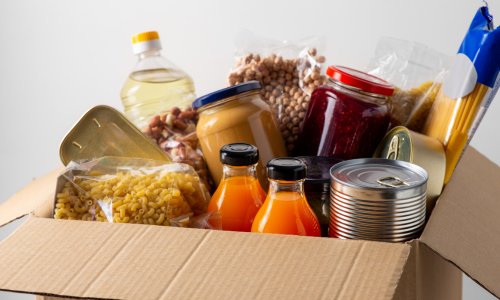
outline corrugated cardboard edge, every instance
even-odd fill
[[[103,300],[113,300],[119,298],[97,297],[82,297],[74,295],[69,296],[51,293],[37,292],[22,290],[15,290],[0,288],[0,291],[4,291],[25,294],[30,294],[41,297],[48,297],[58,299],[58,298],[71,299],[80,299]],[[7,242],[10,238],[14,238],[19,230],[20,231],[26,230],[27,227],[32,226],[33,221],[34,223],[39,224],[38,222],[43,222],[47,221],[52,222],[69,222],[69,221],[49,219],[51,220],[45,220],[48,218],[40,218],[31,214],[29,219],[20,226],[9,236],[3,241],[0,244]],[[170,229],[179,230],[185,230],[196,231],[201,238],[195,242],[195,246],[188,256],[188,258],[192,256],[194,252],[207,237],[210,232],[209,230],[167,227]],[[146,233],[149,228],[152,228],[156,226],[131,224],[119,224],[103,223],[106,225],[114,226],[118,225],[127,226],[133,226],[136,232]],[[73,221],[69,224],[78,225],[81,223],[97,224],[100,222],[83,222]],[[188,260],[185,260],[180,266],[176,273],[178,273],[184,266]],[[71,280],[75,280],[74,276]],[[128,245],[128,242],[124,243]]]
[[[75,298],[67,298],[59,297],[49,296],[45,296],[35,295],[35,300],[51,300],[68,299],[77,299]]]
[[[71,297],[59,295],[51,294],[38,293],[36,294],[32,294],[35,296],[35,300],[51,300],[70,299],[81,300],[79,299],[90,300],[114,300],[116,299],[106,298],[89,298]],[[408,242],[404,244],[406,244],[411,247],[410,248],[410,252],[406,256],[405,262],[404,260],[403,268],[400,272],[396,284],[392,293],[391,299],[394,299],[395,293],[400,282],[405,268],[410,256],[410,253],[413,249],[410,242]],[[24,294],[26,294],[25,293],[17,291],[9,291],[12,292]],[[202,242],[207,238],[208,234],[200,241]],[[186,262],[185,262],[179,271],[183,268]],[[416,241],[418,240],[414,240],[412,241]]]
[[[417,268],[417,246],[418,240],[412,240],[405,243],[411,246],[410,252],[399,280],[394,294],[392,299],[401,300],[417,300],[416,294],[417,284],[417,274],[416,276]]]
[[[447,299],[462,300],[462,282],[463,276],[461,271],[452,264],[442,258],[424,244],[419,241],[417,245],[418,249],[417,274],[417,291],[418,300],[434,300]]]
[[[0,205],[0,228],[35,211],[49,199],[53,199],[57,177],[64,170],[64,166],[53,171],[36,179],[35,179],[6,201]]]
[[[496,294],[487,288],[478,281],[475,279],[467,272],[458,265],[457,264],[441,255],[438,251],[434,250],[432,247],[427,244],[423,242],[421,243],[425,245],[427,245],[426,246],[444,260],[450,263],[460,270],[465,274],[472,280],[478,284],[480,286],[486,290],[491,294],[497,298],[500,299],[500,296]]]
[[[100,298],[68,296],[61,295],[57,294],[39,293],[26,292],[9,290],[5,289],[0,289],[6,291],[20,293],[31,293],[36,296],[36,300],[47,300],[70,299],[84,299],[101,300],[114,299],[112,298]],[[396,282],[389,294],[386,294],[387,298],[385,299],[393,299],[398,285],[399,285],[403,272],[405,267],[408,262],[409,257],[412,247],[409,243],[405,243],[409,248],[407,253],[401,253],[401,257],[397,259],[400,261],[403,261],[402,267],[397,274],[398,275],[394,274],[396,278]],[[198,245],[194,250],[190,257],[192,256],[204,241],[206,241],[209,236],[212,232],[211,231],[207,231],[203,238],[199,241]],[[188,260],[184,262],[176,273],[177,274],[172,281],[171,284],[177,279],[178,275],[185,267]],[[357,253],[354,261],[357,261],[360,254],[361,253]],[[344,289],[345,281],[342,285],[342,290]],[[370,243],[380,243],[378,242],[367,242]],[[132,225],[135,226],[141,226],[139,225]]]
[[[398,278],[396,284],[392,293],[391,299],[394,299],[398,287],[401,282],[404,271],[408,264],[410,260],[410,255],[411,257],[413,248],[410,242],[412,241],[404,243],[410,247],[408,254],[407,253],[406,258]]]
[[[100,298],[82,298],[68,297],[59,295],[55,295],[45,294],[39,293],[41,294],[31,294],[33,295],[35,300],[58,300],[62,299],[87,300],[120,300],[118,299],[114,299],[106,298],[108,299]],[[26,293],[16,291],[12,291],[4,290],[4,291],[21,294],[28,294]]]
[[[452,264],[445,260],[417,239],[407,242],[412,246],[408,261],[404,268],[401,280],[396,289],[393,300],[438,300],[442,299],[457,300],[462,300],[462,272]]]
[[[467,151],[461,159],[461,163],[457,167],[450,181],[444,190],[442,195],[438,200],[432,215],[419,241],[426,246],[440,257],[453,265],[460,270],[475,282],[496,297],[500,299],[500,294],[497,294],[473,277],[470,273],[460,266],[460,262],[456,262],[445,256],[438,249],[442,245],[431,245],[436,241],[442,240],[442,234],[447,232],[446,228],[441,228],[441,226],[450,226],[451,222],[444,224],[439,224],[443,217],[449,218],[447,208],[450,208],[450,204],[457,199],[447,199],[452,197],[448,197],[448,193],[456,193],[456,190],[447,193],[447,188],[452,185],[457,189],[463,186],[455,183],[468,179],[467,178],[472,171],[477,178],[481,178],[481,171],[487,170],[498,177],[499,167],[494,163],[478,151],[472,147],[468,147]],[[453,236],[447,236],[443,238],[460,241],[464,239],[460,232]],[[479,189],[475,186],[469,186],[469,189]],[[459,207],[455,203],[451,206]],[[425,242],[430,239],[431,243]],[[494,207],[489,208],[494,210]],[[495,239],[495,236],[490,238]],[[499,188],[495,186],[492,188]],[[470,270],[473,272],[476,270]]]
[[[190,278],[190,274],[189,270],[185,270],[193,267],[193,265],[188,265],[187,266],[187,262],[191,260],[193,256],[193,254],[197,252],[204,243],[208,240],[210,240],[209,237],[212,237],[211,242],[213,246],[214,241],[221,249],[225,248],[224,243],[220,243],[220,241],[225,240],[225,235],[233,233],[227,232],[222,232],[208,231],[201,232],[197,231],[199,233],[204,233],[196,235],[200,237],[195,244],[188,259],[183,261],[179,266],[176,271],[174,276],[170,282],[168,287],[172,287],[172,283],[178,280],[182,281],[186,279],[186,275]],[[382,299],[391,299],[394,295],[394,293],[401,277],[404,266],[407,262],[409,253],[410,253],[411,247],[410,245],[405,245],[405,247],[398,251],[400,256],[396,257],[394,261],[398,268],[394,269],[392,275],[388,275],[393,279],[390,279],[391,285],[386,287],[390,289],[385,289],[385,294]],[[97,298],[95,297],[89,297],[67,296],[57,294],[43,293],[42,292],[38,293],[31,291],[19,290],[15,291],[7,289],[1,289],[3,290],[13,292],[20,292],[29,293],[42,296],[54,297],[58,298],[89,299],[111,299],[113,298],[102,297]],[[25,227],[29,225],[34,226],[39,229],[40,224],[43,224],[47,221],[42,221],[43,219],[37,219],[38,221],[35,219],[31,219],[30,218],[31,222],[26,222],[19,228],[16,231],[24,229],[24,233],[31,233],[31,227]],[[363,274],[362,269],[357,269],[357,273],[350,273],[355,269],[351,269],[352,265],[349,270],[351,270],[345,276],[339,292],[339,296],[343,294],[345,288],[344,284],[346,283],[345,280],[349,281],[349,278],[358,276]],[[274,237],[274,235],[268,235],[262,234],[264,235],[247,234],[247,236],[242,238],[249,240],[248,237],[252,237],[255,241],[255,237],[259,236],[258,240],[262,242],[269,239]],[[360,252],[364,247],[363,246],[367,246],[369,247],[368,243],[370,243],[370,245],[380,244],[386,245],[382,248],[373,248],[372,252],[373,251],[378,251],[375,249],[385,249],[388,244],[386,243],[368,242],[363,242],[368,244],[366,244],[359,248]],[[119,224],[125,226],[133,226],[136,230],[143,225]],[[50,220],[46,220],[52,223],[51,225],[57,224],[51,222],[56,222],[62,225],[58,222],[68,222],[70,221]],[[353,262],[358,261],[360,253],[357,253],[353,258]],[[349,291],[351,292],[356,289],[355,285],[353,286],[350,285]],[[195,229],[183,229],[179,228],[174,230],[181,230],[179,232],[186,230],[186,232]],[[305,240],[301,240],[302,244],[308,240],[317,238],[307,238],[307,237],[303,239]],[[362,243],[361,241],[344,241],[350,243]],[[32,248],[34,249],[30,249],[28,253],[35,253],[36,249]],[[207,259],[205,256],[199,257],[194,256],[198,259]],[[281,238],[289,239],[291,237],[285,236],[279,237]],[[364,261],[367,257],[367,253],[365,253]],[[15,236],[15,232],[11,237],[9,237],[6,241],[13,236]],[[81,222],[76,222],[72,225],[75,225]],[[18,239],[18,243],[21,241],[19,236]],[[319,298],[323,298],[325,294],[321,294],[323,295]],[[227,266],[222,266],[222,268],[229,267]],[[286,243],[290,244],[291,240]],[[118,224],[113,224],[114,227]],[[64,237],[66,236],[66,232],[63,236]],[[241,250],[236,249],[237,252]],[[175,286],[178,288],[180,287],[177,285]],[[364,266],[363,262],[361,266]],[[195,263],[194,266],[198,266]],[[379,296],[383,296],[380,293]],[[207,245],[204,246],[206,249]],[[319,241],[323,239],[318,239]],[[28,268],[26,271],[30,270]],[[189,268],[185,267],[189,266]],[[165,296],[164,292],[163,296]],[[352,244],[350,245],[356,245]],[[358,297],[359,300],[359,294]]]

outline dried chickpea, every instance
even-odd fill
[[[283,138],[293,137],[296,141],[297,136],[293,132],[292,127],[288,128],[288,124],[297,125],[297,121],[293,124],[292,119],[298,118],[299,122],[303,119],[299,115],[308,109],[309,96],[315,88],[324,84],[327,82],[326,76],[321,74],[320,64],[325,63],[325,57],[318,54],[317,48],[309,48],[305,54],[301,54],[301,58],[289,59],[285,59],[281,56],[275,54],[271,54],[266,57],[262,57],[257,54],[247,54],[237,63],[237,67],[241,65],[238,70],[228,75],[227,82],[229,86],[252,80],[259,80],[262,84],[261,97],[268,102],[277,114],[285,114],[290,118],[286,119],[281,115],[279,115],[280,127],[283,135],[287,129],[289,136]],[[293,144],[287,144],[288,150],[293,149]],[[299,129],[301,124],[298,123]],[[284,119],[287,123],[283,123]]]

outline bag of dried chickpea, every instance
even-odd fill
[[[172,89],[165,97],[158,102],[157,113],[150,117],[136,124],[143,132],[147,136],[155,142],[170,158],[172,162],[176,162],[188,164],[193,167],[211,195],[214,191],[214,184],[204,159],[203,155],[196,132],[196,126],[199,118],[197,112],[192,110],[192,102],[197,99],[194,94],[181,89]]]
[[[246,30],[241,30],[236,39],[235,66],[228,74],[226,85],[231,86],[256,79],[262,84],[261,96],[274,110],[278,119],[281,131],[290,155],[292,151],[310,100],[310,95],[315,88],[326,83],[327,79],[323,72],[326,65],[324,53],[325,43],[325,37],[312,37],[292,42],[288,41],[278,41],[258,36]]]
[[[382,78],[395,86],[394,94],[389,99],[389,105],[391,113],[391,128],[402,125],[416,132],[421,132],[431,108],[451,65],[453,58],[421,44],[387,37],[379,39],[375,52],[375,56],[370,62],[367,73]]]
[[[206,226],[207,219],[219,217],[213,214],[206,214],[206,208],[210,196],[202,187],[199,177],[192,167],[186,164],[172,163],[145,159],[113,157],[104,157],[91,161],[72,161],[59,176],[56,189],[54,215],[54,219],[61,219],[95,221],[121,223],[130,223],[186,227],[190,224]],[[196,222],[192,222],[194,217],[198,217]]]

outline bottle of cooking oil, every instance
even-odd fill
[[[162,106],[171,107],[188,93],[194,94],[194,85],[193,81],[189,75],[169,61],[160,55],[160,50],[162,49],[158,33],[154,31],[137,34],[132,37],[133,49],[134,54],[138,56],[138,61],[128,78],[121,92],[122,102],[125,108],[125,112],[128,117],[137,124],[143,120],[155,114],[159,113],[158,108],[160,101]]]

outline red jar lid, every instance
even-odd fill
[[[341,66],[329,66],[326,72],[328,76],[335,80],[362,90],[369,92],[387,96],[391,96],[394,91],[394,87],[389,83],[379,78],[363,72],[353,69]]]

